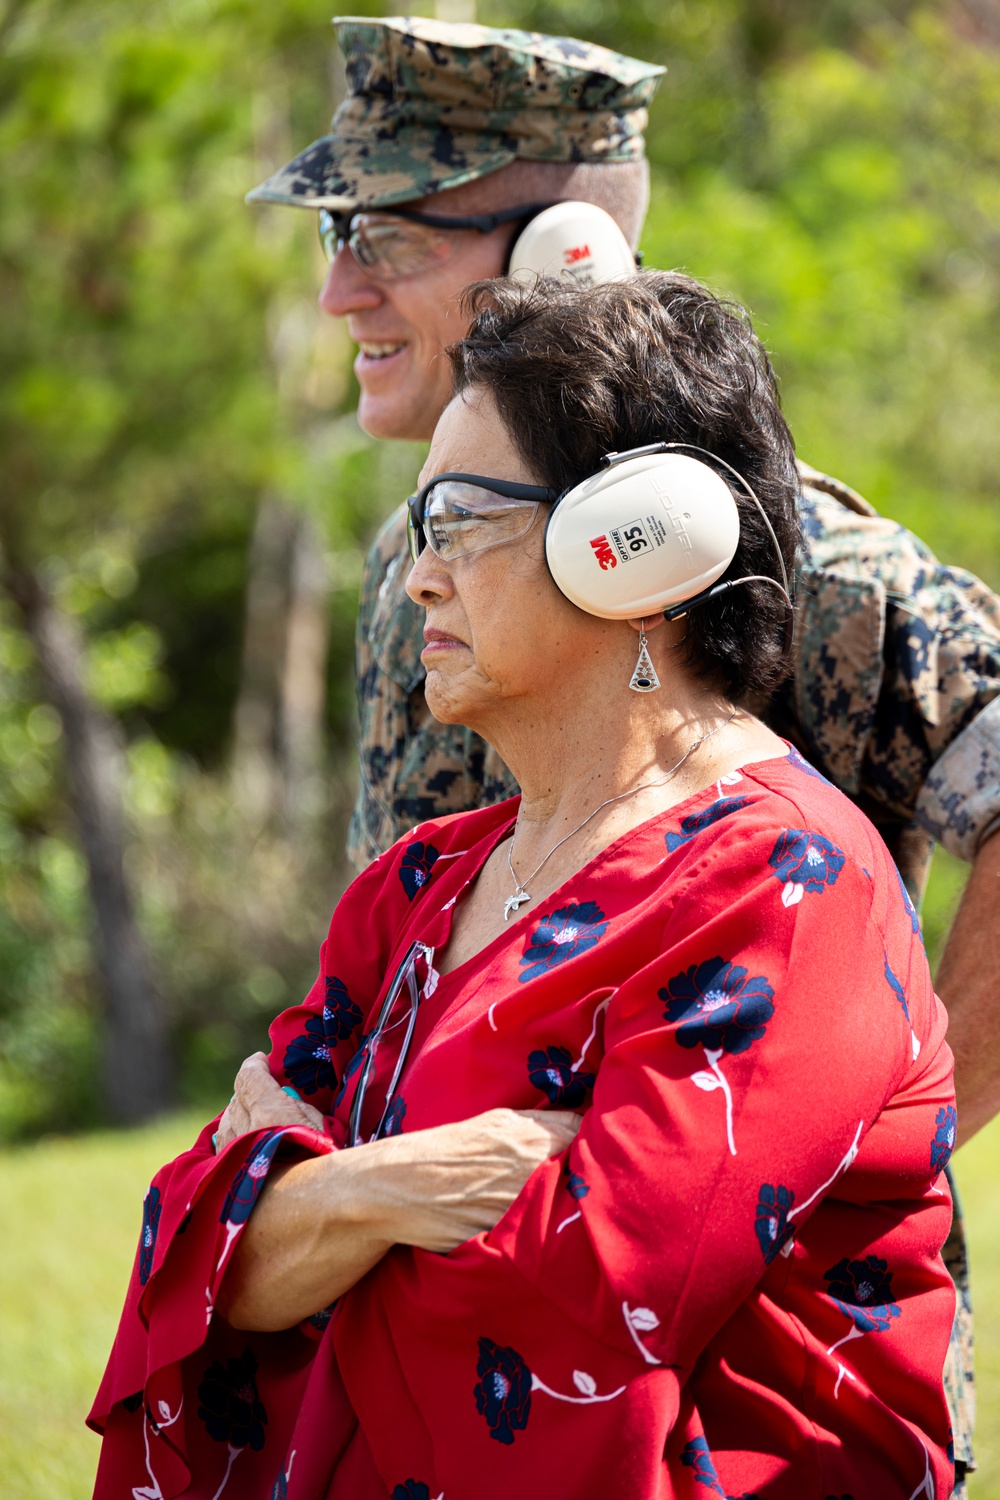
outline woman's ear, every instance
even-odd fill
[[[644,631],[648,633],[662,625],[665,620],[665,614],[661,612],[652,616],[645,617],[638,619],[630,619],[628,622],[633,629],[637,633]]]

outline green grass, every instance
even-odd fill
[[[141,1131],[52,1140],[0,1152],[0,1467],[1,1500],[89,1500],[97,1461],[98,1439],[82,1426],[110,1348],[138,1234],[143,1193],[153,1170],[191,1142],[200,1122],[189,1115]],[[967,1216],[975,1293],[979,1395],[979,1474],[970,1486],[970,1500],[1000,1500],[1000,1198],[995,1187],[1000,1135],[1000,1118],[956,1156],[956,1170]]]
[[[142,1196],[155,1169],[189,1144],[201,1123],[188,1115],[145,1130],[49,1140],[0,1152],[0,1475],[1,1500],[89,1500],[92,1490],[100,1440],[82,1425],[110,1351],[140,1229]]]

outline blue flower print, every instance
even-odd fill
[[[707,1487],[711,1491],[727,1500],[760,1500],[762,1498],[745,1491],[742,1496],[728,1496],[721,1485],[713,1463],[707,1441],[703,1436],[687,1442],[680,1456],[683,1464],[693,1469],[696,1482]]]
[[[361,1008],[351,999],[343,981],[329,974],[325,978],[325,1000],[323,1014],[323,1021],[327,1040],[331,1046],[336,1046],[338,1041],[348,1038],[362,1020]]]
[[[558,1046],[552,1046],[534,1050],[529,1054],[527,1061],[529,1080],[535,1088],[546,1094],[552,1104],[560,1108],[574,1108],[585,1104],[594,1084],[595,1077],[594,1073],[572,1072],[571,1054],[568,1049]]]
[[[794,1202],[794,1191],[782,1185],[774,1186],[765,1183],[759,1190],[755,1218],[755,1231],[766,1264],[770,1264],[793,1237],[795,1230],[788,1217]]]
[[[900,1316],[900,1309],[892,1299],[892,1273],[887,1270],[887,1261],[870,1254],[863,1260],[849,1260],[845,1257],[823,1275],[829,1281],[828,1294],[842,1312],[849,1317],[860,1333],[883,1332],[889,1328],[892,1320]]]
[[[366,1055],[366,1046],[368,1039],[368,1034],[363,1034],[359,1040],[359,1046],[358,1050],[347,1063],[334,1102],[334,1110],[340,1105],[351,1081],[362,1065]]]
[[[282,1069],[287,1079],[303,1095],[313,1094],[323,1089],[331,1089],[336,1086],[337,1079],[336,1070],[331,1058],[331,1047],[323,1017],[308,1017],[305,1023],[305,1034],[294,1038],[285,1051],[282,1064]]]
[[[525,1429],[530,1415],[532,1380],[531,1373],[522,1357],[512,1348],[499,1346],[489,1339],[481,1337],[478,1341],[477,1383],[474,1388],[477,1411],[486,1418],[491,1438],[508,1445],[513,1444],[515,1431]]]
[[[957,1127],[957,1112],[954,1106],[941,1107],[935,1118],[936,1131],[931,1144],[931,1171],[936,1174],[941,1172],[947,1165],[955,1146]]]
[[[804,774],[819,780],[827,785],[832,785],[826,777],[804,758],[794,745],[790,745],[789,752],[787,757],[788,763]]]
[[[676,1034],[678,1042],[686,1048],[703,1047],[708,1050],[740,1054],[765,1035],[766,1025],[773,1015],[773,991],[765,976],[747,977],[747,969],[716,956],[690,968],[669,980],[666,988],[658,991],[659,998],[666,1003],[664,1018],[668,1021],[682,1021]]]
[[[440,856],[440,851],[431,844],[415,841],[407,847],[399,868],[399,877],[409,900],[413,900],[430,879],[433,867]]]
[[[230,1188],[220,1215],[220,1222],[235,1225],[246,1223],[258,1198],[272,1161],[285,1131],[276,1129],[267,1135],[252,1150]]]
[[[698,1437],[688,1442],[680,1454],[682,1464],[693,1469],[695,1480],[720,1496],[726,1497],[718,1478],[707,1441],[704,1437]]]
[[[157,1187],[151,1185],[144,1199],[142,1228],[140,1237],[139,1274],[140,1285],[145,1285],[151,1274],[161,1211],[161,1194]]]
[[[690,815],[681,820],[679,833],[667,832],[665,840],[668,851],[672,852],[694,838],[700,833],[717,822],[749,805],[751,799],[747,797],[727,797],[715,801],[700,813]]]
[[[567,1181],[565,1185],[571,1196],[577,1201],[581,1200],[590,1193],[590,1189],[583,1177],[567,1169]]]
[[[286,1473],[280,1473],[273,1486],[271,1491],[270,1500],[287,1500],[287,1482]]]
[[[248,1347],[241,1356],[227,1360],[225,1365],[215,1360],[206,1372],[198,1388],[198,1416],[204,1423],[210,1437],[219,1442],[227,1443],[231,1449],[241,1450],[247,1447],[260,1452],[265,1442],[264,1428],[269,1420],[260,1400],[256,1384],[257,1358]]]
[[[906,997],[902,984],[895,975],[890,966],[886,956],[884,962],[885,977],[902,1009],[907,1021],[910,1019]]]
[[[395,1486],[392,1492],[391,1500],[431,1500],[429,1486],[425,1483],[411,1478]]]
[[[399,1094],[393,1098],[387,1113],[383,1131],[385,1137],[395,1136],[403,1133],[403,1121],[405,1117],[407,1107],[405,1101]]]
[[[596,945],[607,929],[608,923],[602,910],[592,900],[578,904],[574,902],[542,918],[530,936],[526,950],[519,960],[524,969],[519,977],[521,983],[541,975]]]
[[[913,902],[898,867],[894,863],[893,867],[906,911],[910,921],[912,931],[916,936],[920,931],[920,921]]]
[[[806,830],[786,829],[778,838],[768,861],[779,881],[783,884],[782,901],[786,906],[796,904],[804,893],[819,894],[835,883],[845,863],[843,852],[823,836]]]
[[[141,1389],[128,1397],[122,1399],[122,1405],[131,1415],[139,1410],[143,1403],[143,1391]]]

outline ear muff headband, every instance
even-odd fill
[[[581,201],[566,201],[549,206],[533,216],[512,246],[505,274],[520,280],[533,280],[536,276],[554,277],[586,286],[635,274],[638,262],[618,224],[607,212],[594,204]]]
[[[773,527],[752,487],[730,464],[694,444],[662,443],[606,456],[601,471],[566,492],[550,513],[545,536],[546,561],[557,588],[583,611],[605,619],[635,619],[663,612],[671,619],[737,585],[758,579],[778,589],[791,607],[786,569]],[[759,511],[771,537],[783,582],[763,574],[718,582],[736,554],[740,535],[739,514],[733,491],[713,466],[689,455],[700,453],[732,475]]]

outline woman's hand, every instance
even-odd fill
[[[511,1205],[536,1167],[568,1147],[580,1127],[580,1117],[570,1112],[517,1111],[500,1108],[462,1122],[418,1131],[274,1168],[235,1249],[215,1306],[236,1328],[269,1331],[289,1328],[329,1304],[359,1281],[397,1242],[442,1253],[491,1228]],[[239,1098],[253,1129],[259,1120],[274,1123],[270,1111],[289,1108],[275,1100],[258,1069],[265,1064],[252,1057],[241,1071]]]
[[[259,1051],[244,1061],[236,1077],[233,1098],[222,1116],[214,1138],[215,1151],[220,1151],[231,1141],[241,1135],[278,1126],[303,1125],[323,1131],[323,1115],[293,1092],[281,1087],[271,1075],[265,1054]]]
[[[516,1199],[533,1171],[572,1142],[581,1125],[581,1116],[567,1111],[518,1111],[499,1107],[464,1121],[397,1136],[351,1152],[357,1172],[358,1210],[390,1241],[439,1252],[449,1251],[478,1233],[490,1230]]]

